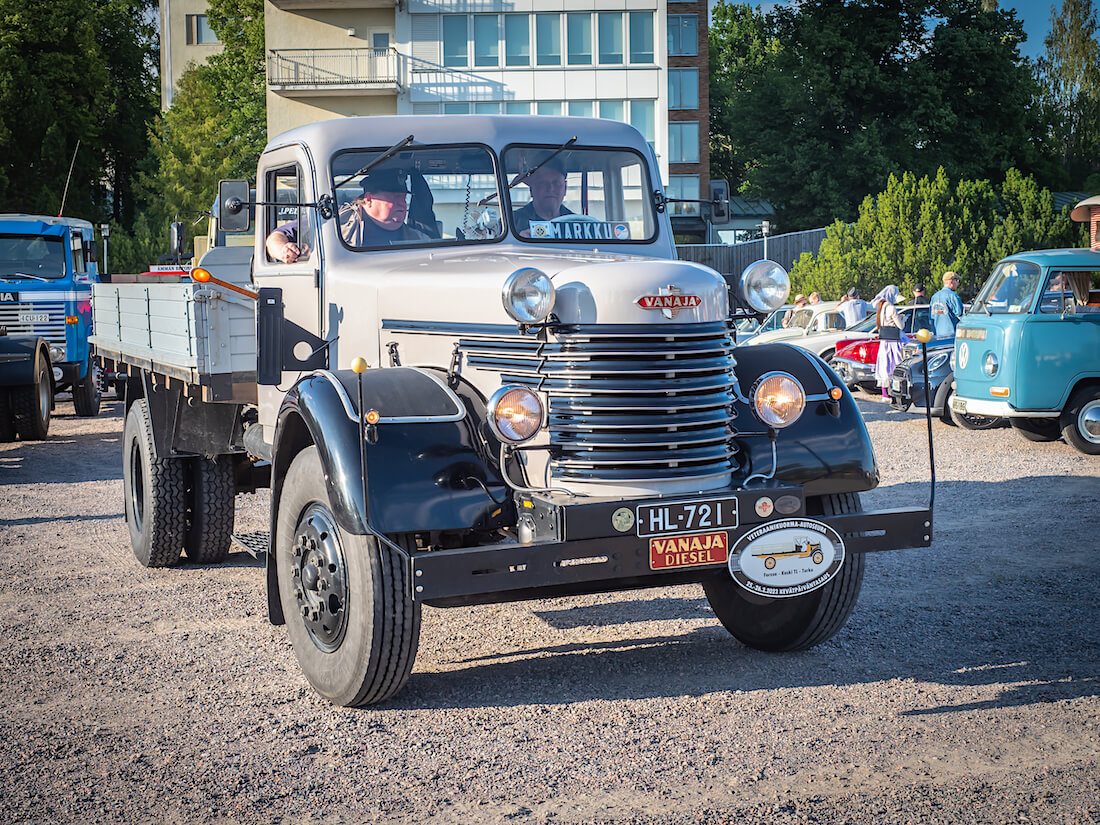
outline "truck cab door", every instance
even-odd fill
[[[293,385],[299,376],[325,364],[326,353],[322,338],[322,301],[321,256],[316,209],[294,205],[315,202],[314,167],[308,152],[302,146],[291,146],[264,154],[257,182],[257,202],[276,204],[257,207],[253,273],[257,287],[281,288],[285,323],[283,333],[285,357],[281,383],[277,386],[259,386],[260,423],[265,426],[265,437],[269,443],[273,439],[275,418],[286,390]],[[272,258],[267,249],[267,238],[275,231],[291,232],[301,252],[297,260],[289,263]]]

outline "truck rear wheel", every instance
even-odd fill
[[[53,392],[48,359],[38,355],[36,359],[33,384],[10,388],[10,399],[16,432],[22,440],[43,440],[47,438],[49,426]]]
[[[99,414],[101,403],[101,393],[100,368],[90,359],[85,377],[76,381],[72,390],[74,409],[77,416],[86,417],[93,417]]]
[[[202,564],[218,563],[225,560],[229,552],[235,513],[235,486],[233,462],[229,456],[221,456],[211,459],[200,456],[186,461],[188,520],[184,551],[190,561]]]
[[[861,588],[865,564],[864,554],[848,554],[841,571],[824,586],[805,595],[790,598],[774,599],[758,596],[743,589],[727,573],[705,581],[703,585],[708,601],[723,626],[736,638],[748,647],[771,652],[804,650],[828,640],[843,627],[856,603]],[[807,500],[808,515],[834,515],[862,510],[858,494],[850,493]]]
[[[187,523],[187,503],[183,461],[176,458],[156,458],[147,401],[139,398],[128,411],[124,428],[123,463],[125,510],[134,555],[143,566],[154,568],[167,567],[178,561],[185,539]]]
[[[408,568],[401,556],[372,537],[350,534],[340,528],[330,508],[321,462],[316,447],[308,447],[293,460],[283,484],[277,519],[276,555],[281,602],[293,648],[305,676],[318,693],[336,705],[359,706],[380,702],[395,695],[407,681],[419,641],[420,605],[412,599]]]
[[[1050,442],[1055,441],[1062,435],[1058,420],[1054,418],[1034,418],[1012,417],[1008,419],[1013,429],[1026,440],[1033,442]]]
[[[1082,387],[1072,395],[1061,420],[1062,433],[1068,443],[1082,453],[1093,455],[1100,455],[1100,386]]]

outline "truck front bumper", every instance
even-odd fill
[[[716,574],[727,575],[728,554],[710,562],[654,570],[650,537],[640,537],[635,534],[591,535],[594,530],[577,527],[572,538],[566,528],[564,540],[520,544],[516,542],[414,553],[410,558],[414,599],[433,605],[446,606],[503,602],[699,582]],[[768,521],[803,517],[829,525],[841,536],[847,553],[857,553],[929,546],[933,537],[931,510],[912,508],[857,512],[840,515],[806,516],[804,505],[794,514],[759,516],[750,508],[738,526],[724,528],[731,549],[739,538]],[[740,510],[763,494],[773,497],[800,492],[799,488],[765,487],[738,494]],[[597,508],[586,516],[589,527],[606,522]],[[642,502],[618,502],[604,506],[608,515],[614,507],[629,509]],[[667,539],[680,534],[673,533],[656,538]]]
[[[1056,418],[1061,415],[1061,410],[1018,410],[1005,401],[994,401],[982,399],[963,398],[956,394],[953,398],[951,405],[953,410],[958,413],[994,417]]]

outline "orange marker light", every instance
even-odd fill
[[[842,391],[840,387],[832,387],[829,391],[829,396],[834,400],[839,400],[842,396]]]
[[[377,424],[380,419],[380,413],[376,410],[372,410],[374,409],[368,411],[365,417],[366,424],[372,425]]]
[[[210,282],[212,278],[212,274],[208,270],[199,267],[192,269],[191,274],[192,280],[202,283]]]
[[[69,325],[73,325],[77,324],[79,320],[78,316],[66,316],[65,323]]]

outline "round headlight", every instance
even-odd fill
[[[753,389],[752,398],[756,413],[765,424],[775,428],[784,428],[797,421],[805,407],[805,395],[802,385],[791,375],[779,371],[763,375],[756,383]]]
[[[502,294],[503,305],[509,316],[519,323],[529,324],[542,322],[548,317],[553,308],[555,300],[555,291],[552,283],[546,274],[535,268],[524,268],[510,274],[504,284]]]
[[[992,377],[997,374],[999,367],[999,361],[994,353],[990,352],[986,356],[984,360],[983,370],[988,376]]]
[[[786,301],[790,291],[790,282],[786,270],[778,263],[768,260],[761,260],[747,266],[739,278],[739,294],[741,299],[757,312],[770,312],[782,306]]]
[[[491,429],[498,439],[507,443],[516,444],[524,442],[535,436],[543,425],[544,413],[542,402],[536,394],[527,388],[514,386],[505,386],[496,391],[490,398],[488,404],[488,421]]]
[[[950,353],[939,353],[928,360],[928,371],[931,373],[939,369],[948,359]]]

